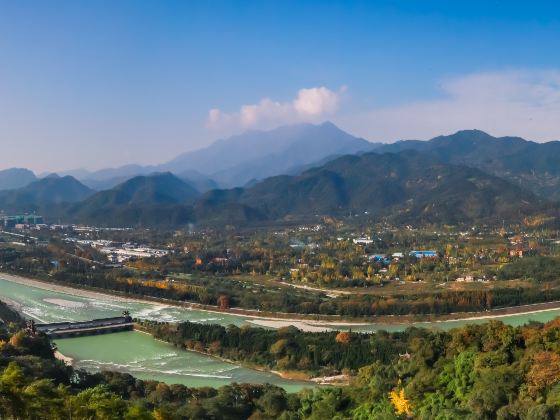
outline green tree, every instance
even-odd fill
[[[93,388],[89,388],[70,398],[67,402],[68,407],[75,417],[80,418],[97,418],[109,420],[118,420],[123,418],[127,410],[127,405],[120,397],[110,392],[106,385],[99,385]]]

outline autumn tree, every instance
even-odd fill
[[[350,333],[345,331],[340,331],[335,338],[335,341],[338,343],[347,344],[351,342],[351,335]]]
[[[560,382],[560,356],[556,353],[543,351],[541,352],[537,352],[533,357],[533,364],[527,375],[528,389],[530,395],[535,396],[548,387],[551,387],[559,382]]]
[[[401,415],[403,414],[408,416],[412,415],[412,407],[410,401],[406,398],[404,388],[402,388],[398,391],[393,389],[389,394],[389,398],[394,408],[396,414]]]
[[[228,309],[230,305],[230,301],[228,296],[226,295],[220,295],[217,301],[218,307],[220,310],[224,310]]]

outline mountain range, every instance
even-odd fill
[[[282,222],[294,220],[309,220],[325,215],[367,214],[398,222],[427,223],[459,223],[513,221],[530,215],[555,213],[560,189],[560,142],[536,143],[515,137],[495,138],[479,130],[464,130],[448,136],[440,136],[428,141],[407,140],[389,144],[373,143],[351,136],[330,123],[318,125],[303,124],[283,127],[265,132],[253,131],[218,142],[200,151],[186,153],[165,164],[149,167],[133,165],[90,173],[75,170],[74,175],[88,178],[82,182],[69,175],[61,177],[51,176],[37,180],[32,173],[19,169],[0,172],[0,181],[12,186],[19,176],[35,180],[23,187],[0,192],[0,209],[11,211],[43,211],[45,215],[71,221],[110,225],[145,226],[175,226],[190,223],[208,224],[227,223],[237,224]]]
[[[276,175],[291,173],[297,173],[300,169],[330,157],[372,150],[378,145],[350,135],[329,122],[320,125],[304,124],[284,126],[268,131],[250,131],[225,139],[217,141],[202,149],[181,154],[171,161],[159,165],[143,166],[135,164],[89,172],[82,169],[63,172],[61,174],[74,176],[86,185],[97,190],[108,189],[136,175],[146,175],[156,172],[170,172],[185,180],[198,190],[204,192],[218,187],[227,188],[235,187]]]
[[[270,223],[317,220],[323,216],[367,215],[398,223],[434,224],[490,223],[497,224],[503,221],[515,221],[528,216],[548,213],[551,207],[550,203],[507,181],[474,168],[435,161],[417,152],[404,151],[400,153],[371,153],[344,156],[295,176],[285,175],[267,178],[247,188],[217,189],[201,194],[173,174],[166,173],[135,177],[110,190],[98,192],[82,200],[56,207],[56,213],[46,215],[69,221],[109,226],[142,226],[173,227],[192,223],[207,225]]]
[[[301,219],[324,215],[368,214],[400,222],[427,223],[470,223],[474,221],[497,222],[504,220],[513,220],[542,211],[547,207],[546,201],[525,190],[505,180],[485,173],[477,169],[435,161],[415,152],[390,153],[380,154],[373,152],[367,154],[341,157],[319,167],[311,169],[298,176],[280,176],[269,178],[249,188],[224,191],[216,190],[209,192],[195,202],[195,214],[207,214],[225,207],[241,206],[263,220],[280,220]]]
[[[463,130],[452,135],[436,137],[428,141],[414,140],[401,141],[391,144],[382,145],[376,149],[379,153],[388,152],[397,152],[407,150],[415,150],[440,161],[474,167],[497,176],[511,181],[541,196],[558,201],[560,197],[560,141],[552,141],[544,143],[539,143],[528,141],[518,137],[494,137],[480,130]]]
[[[204,192],[218,188],[228,188],[251,185],[267,177],[284,174],[297,175],[310,168],[321,165],[342,155],[373,151],[381,153],[415,150],[441,161],[473,167],[511,181],[543,197],[560,201],[560,142],[537,143],[517,137],[494,137],[479,130],[463,130],[451,135],[437,137],[430,140],[405,140],[390,144],[372,143],[344,132],[331,123],[327,122],[319,125],[303,124],[282,127],[269,131],[251,131],[216,142],[198,151],[184,153],[171,161],[160,165],[146,166],[134,164],[91,172],[82,169],[60,172],[61,175],[71,175],[90,188],[97,191],[110,189],[136,175],[148,175],[155,172],[172,172],[199,191]],[[24,169],[0,170],[0,190],[18,188],[37,179],[32,172]]]
[[[188,210],[181,205],[192,201],[201,195],[197,190],[171,173],[157,173],[149,176],[138,176],[126,181],[110,190],[98,192],[85,200],[70,206],[64,211],[63,216],[67,219],[78,221],[86,221],[93,224],[104,225],[111,223],[115,225],[170,226],[185,224],[191,221],[190,212],[186,218],[184,212]]]
[[[269,131],[251,131],[216,142],[204,149],[183,154],[156,169],[179,173],[186,168],[197,171],[212,178],[220,185],[227,188],[246,185],[248,182],[295,171],[300,167],[314,163],[328,156],[346,154],[351,154],[373,150],[377,146],[364,139],[355,137],[341,130],[329,121],[320,125],[304,124],[285,126]]]

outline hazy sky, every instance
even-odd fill
[[[402,138],[425,138],[466,128],[480,128],[496,135],[518,135],[541,141],[560,138],[560,8],[555,2],[475,1],[369,1],[365,2],[337,1],[144,1],[138,0],[0,1],[0,168],[23,166],[39,172],[84,167],[92,169],[129,163],[160,163],[182,152],[202,147],[214,139],[252,128],[269,128],[286,123],[331,120],[349,132],[376,141],[392,141]]]

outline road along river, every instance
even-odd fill
[[[114,316],[118,316],[126,309],[136,318],[170,322],[186,321],[227,325],[258,324],[269,328],[287,325],[294,325],[307,330],[346,329],[364,332],[372,332],[377,330],[398,331],[412,325],[420,327],[448,329],[472,323],[481,323],[491,318],[499,319],[509,325],[521,325],[531,321],[545,322],[560,316],[560,309],[535,310],[517,314],[471,318],[436,322],[420,322],[412,324],[394,323],[334,323],[294,320],[276,320],[243,316],[185,308],[119,297],[64,287],[0,274],[0,299],[14,306],[27,317],[42,322],[77,321]],[[114,334],[64,339],[57,339],[56,343],[60,352],[73,359],[74,366],[92,371],[112,370],[130,373],[139,378],[159,380],[169,383],[180,383],[190,386],[220,386],[231,382],[272,383],[281,386],[290,391],[295,391],[309,384],[285,380],[273,374],[244,368],[207,356],[178,349],[139,332],[123,332]]]

